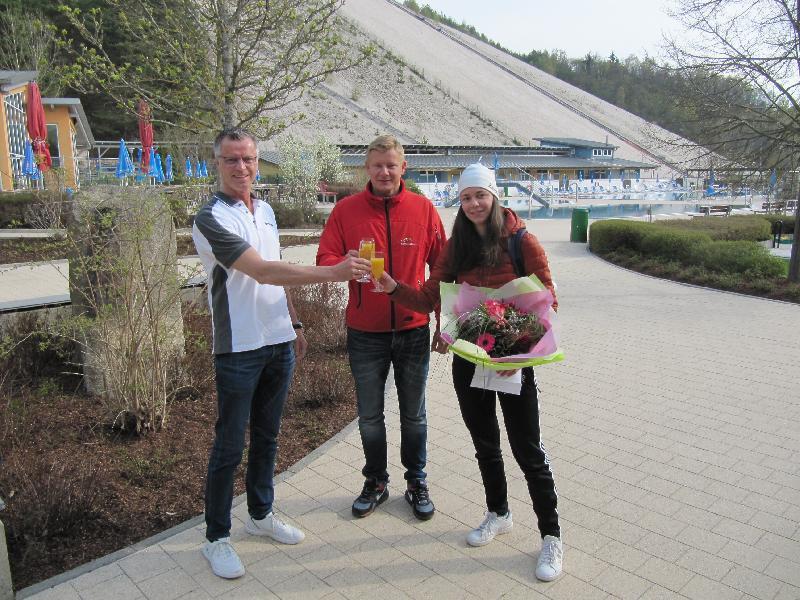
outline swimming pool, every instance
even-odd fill
[[[535,205],[528,209],[527,200],[524,204],[510,201],[509,205],[521,218],[546,219],[570,219],[574,208],[584,208],[589,210],[589,219],[597,219],[639,217],[646,216],[650,214],[683,214],[691,212],[700,212],[700,204],[688,203],[625,203],[584,205],[554,206],[548,208]]]

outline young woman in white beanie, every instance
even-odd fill
[[[452,368],[453,380],[463,419],[472,437],[485,490],[487,513],[482,523],[466,537],[471,546],[485,546],[497,535],[509,532],[513,524],[508,497],[496,407],[498,397],[514,458],[524,473],[543,542],[534,574],[541,580],[552,581],[561,574],[563,552],[557,507],[557,494],[547,455],[541,442],[537,387],[533,369],[529,367],[522,370],[522,386],[519,395],[470,387],[476,366],[454,354]],[[460,207],[454,223],[452,233],[431,272],[430,278],[419,289],[393,279],[387,273],[379,280],[392,300],[420,312],[429,313],[439,305],[439,282],[469,283],[474,286],[497,288],[518,276],[508,250],[508,240],[525,224],[511,209],[501,207],[493,171],[477,163],[466,167],[459,180]],[[521,252],[526,274],[534,273],[556,297],[545,251],[534,235],[527,233],[522,237]],[[447,345],[436,335],[433,349],[445,353]],[[499,374],[512,375],[509,370]]]

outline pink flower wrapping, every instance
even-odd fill
[[[559,349],[554,329],[555,313],[552,308],[553,296],[535,276],[515,279],[498,289],[474,287],[468,284],[440,284],[442,303],[442,338],[450,345],[453,352],[473,362],[498,369],[528,366],[563,360],[563,352]],[[506,318],[515,313],[535,315],[545,331],[543,336],[525,351],[506,356],[492,357],[488,354],[497,348],[497,330],[501,332]],[[481,336],[473,342],[457,338],[460,324],[476,314],[477,310],[483,311],[493,323],[493,334],[491,346],[487,348],[487,338]],[[524,341],[524,333],[517,341]]]

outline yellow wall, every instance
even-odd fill
[[[75,180],[75,158],[73,155],[72,142],[71,142],[74,126],[69,114],[69,107],[60,105],[52,106],[45,104],[44,108],[46,124],[51,125],[56,125],[58,129],[58,141],[61,165],[64,176],[64,186],[77,190],[77,183]],[[51,154],[55,151],[51,148]]]

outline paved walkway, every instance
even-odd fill
[[[37,600],[149,599],[380,598],[460,598],[591,599],[797,600],[800,596],[800,342],[800,310],[798,306],[682,285],[638,275],[609,265],[587,253],[585,245],[568,243],[568,222],[532,221],[529,226],[545,244],[558,285],[564,363],[539,367],[543,434],[550,453],[559,493],[565,551],[565,574],[556,583],[537,583],[532,572],[540,543],[525,483],[512,458],[506,461],[515,529],[482,549],[466,546],[465,533],[481,521],[483,494],[473,450],[453,395],[447,357],[433,357],[429,382],[429,481],[438,513],[429,523],[416,521],[402,497],[398,421],[393,398],[388,403],[392,497],[374,515],[359,521],[350,516],[350,504],[362,485],[359,433],[352,426],[283,476],[277,487],[277,510],[307,533],[305,542],[291,548],[243,534],[244,504],[235,507],[234,541],[248,569],[245,577],[229,582],[212,575],[199,551],[204,531],[199,518],[163,535],[19,594]]]

